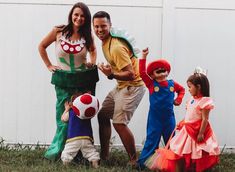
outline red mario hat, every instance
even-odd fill
[[[171,67],[168,61],[167,61],[163,59],[159,59],[159,60],[154,61],[148,64],[147,70],[147,74],[150,75],[151,75],[154,70],[158,68],[163,68],[169,73],[170,73]]]

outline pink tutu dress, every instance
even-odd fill
[[[204,141],[200,143],[197,142],[197,136],[199,132],[201,124],[202,118],[202,109],[213,109],[214,105],[213,104],[213,100],[209,97],[201,97],[199,98],[193,97],[186,103],[186,110],[187,110],[185,118],[182,122],[180,122],[179,128],[179,132],[177,132],[170,142],[170,150],[174,152],[177,155],[184,157],[185,161],[186,170],[190,169],[194,165],[196,171],[203,171],[207,169],[212,167],[218,163],[220,151],[218,143],[213,131],[208,122],[208,124],[204,134]]]

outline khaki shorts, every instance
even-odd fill
[[[136,87],[132,86],[131,86],[126,87],[121,89],[115,88],[111,91],[109,93],[106,97],[102,105],[102,107],[99,113],[99,115],[106,115],[111,119],[113,120],[113,123],[122,124],[128,124],[132,117],[134,112],[138,106],[145,92],[145,86],[140,86]]]

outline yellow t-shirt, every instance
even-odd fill
[[[110,36],[103,44],[102,47],[104,55],[106,59],[111,66],[114,73],[118,73],[119,72],[125,67],[130,64],[131,64],[136,77],[133,81],[123,81],[117,80],[118,86],[118,88],[123,88],[127,86],[139,86],[144,85],[139,73],[138,59],[136,57],[132,57],[133,55],[132,51],[130,49],[125,41],[119,38],[115,38]]]

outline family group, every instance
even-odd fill
[[[98,11],[92,16],[87,5],[81,2],[77,2],[71,9],[68,16],[68,24],[55,26],[42,40],[39,45],[39,53],[48,70],[52,73],[51,83],[55,86],[56,96],[56,121],[57,127],[55,135],[52,142],[44,155],[48,160],[56,160],[60,158],[65,165],[70,163],[75,157],[79,151],[91,164],[93,168],[98,168],[100,164],[100,159],[104,161],[109,159],[109,150],[112,125],[118,134],[128,155],[129,159],[128,164],[140,170],[153,165],[157,159],[152,159],[159,148],[159,143],[162,136],[165,144],[169,144],[169,150],[174,156],[176,160],[172,159],[172,163],[176,162],[180,159],[184,160],[183,171],[203,171],[211,168],[218,163],[220,152],[216,138],[209,122],[209,112],[214,106],[210,93],[209,81],[205,73],[198,69],[186,81],[191,98],[186,102],[186,114],[183,121],[177,124],[174,113],[174,106],[180,106],[185,93],[185,88],[172,79],[167,79],[171,69],[171,65],[166,59],[160,58],[153,61],[146,65],[149,52],[148,48],[142,49],[142,58],[137,58],[137,50],[134,45],[132,40],[127,37],[124,31],[113,28],[110,16],[106,11]],[[97,115],[99,127],[100,149],[99,153],[94,146],[91,119],[81,119],[77,117],[77,111],[73,104],[76,98],[84,94],[89,94],[95,96],[95,92],[96,84],[99,79],[98,71],[101,71],[110,80],[116,80],[117,84],[106,96]],[[147,121],[147,130],[145,143],[139,157],[137,156],[134,136],[128,126],[133,115],[145,93],[146,87],[149,92],[149,109]],[[97,52],[93,32],[101,40],[103,53],[107,63],[96,64]],[[55,48],[57,64],[52,64],[46,48],[53,43],[55,43]],[[170,167],[167,171],[177,171]]]

